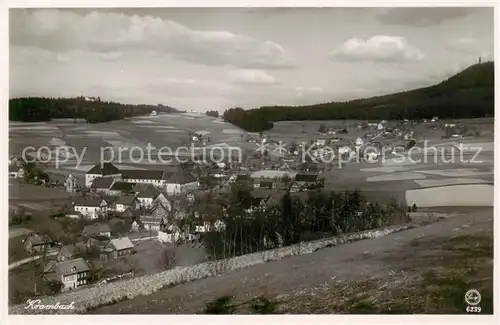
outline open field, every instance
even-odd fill
[[[308,255],[291,257],[243,269],[216,277],[212,277],[164,289],[153,294],[99,308],[92,312],[100,314],[129,313],[136,314],[180,314],[203,313],[207,303],[224,296],[231,296],[234,303],[241,306],[240,313],[248,313],[248,303],[252,298],[263,296],[279,304],[278,312],[285,313],[361,313],[361,302],[369,304],[371,313],[384,312],[375,310],[372,304],[377,298],[383,302],[378,307],[382,309],[387,308],[401,312],[429,313],[436,312],[464,313],[466,307],[463,303],[463,296],[470,286],[479,289],[484,297],[483,313],[492,313],[493,244],[492,209],[476,208],[475,212],[454,217],[430,225],[375,239],[366,240],[324,249]],[[443,305],[420,304],[420,300],[434,302],[440,291],[449,292]],[[456,284],[451,293],[445,283],[451,282]]]
[[[211,145],[223,143],[227,146],[236,146],[241,148],[244,153],[256,150],[256,145],[243,140],[241,130],[218,119],[199,114],[179,114],[137,117],[130,121],[126,120],[116,121],[100,124],[80,124],[76,127],[61,122],[35,123],[12,123],[9,134],[10,140],[10,154],[19,154],[24,145],[32,145],[36,147],[48,144],[63,144],[77,149],[79,155],[84,151],[83,162],[77,169],[75,160],[58,167],[49,165],[47,169],[51,176],[61,181],[71,172],[77,177],[78,182],[83,182],[85,172],[99,160],[101,147],[115,148],[116,158],[118,158],[117,147],[124,147],[138,146],[145,149],[149,142],[156,147],[169,146],[174,149],[180,146],[190,144],[189,132],[208,133],[212,139]],[[338,191],[358,189],[371,198],[386,201],[391,197],[395,197],[402,202],[406,201],[406,191],[435,186],[480,183],[493,183],[493,119],[481,119],[457,120],[470,129],[481,131],[479,136],[461,140],[441,139],[444,133],[442,129],[429,129],[425,123],[411,126],[421,139],[425,139],[431,145],[456,147],[462,142],[464,149],[461,155],[456,151],[452,156],[446,156],[444,162],[440,154],[423,157],[421,153],[416,153],[413,159],[424,158],[418,163],[388,155],[381,161],[372,164],[351,162],[340,168],[335,161],[333,169],[322,174],[325,179],[325,188]],[[277,122],[273,129],[263,133],[277,141],[281,140],[286,143],[316,140],[319,135],[317,131],[320,124],[335,128],[347,128],[349,133],[337,135],[343,139],[338,145],[352,141],[370,131],[356,128],[363,121],[349,120],[338,121],[313,121]],[[10,198],[38,200],[48,198],[65,197],[64,193],[52,193],[54,189],[33,189],[28,187],[26,192],[23,186],[9,186]],[[122,155],[121,166],[128,168],[165,168],[164,164],[148,162],[146,158],[142,163],[131,162],[126,151]],[[469,162],[475,154],[468,148],[479,147],[483,149],[476,159],[479,164]],[[405,144],[404,141],[381,139],[383,145]],[[48,135],[39,134],[35,137],[32,133],[46,130]],[[397,121],[388,121],[389,126],[397,125]],[[171,130],[175,133],[163,133]],[[32,130],[32,125],[39,129]]]

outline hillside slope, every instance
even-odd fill
[[[346,102],[333,102],[315,105],[297,106],[269,106],[245,111],[240,108],[229,109],[224,114],[224,119],[248,131],[257,132],[271,129],[274,121],[311,120],[358,119],[400,119],[405,118],[416,119],[437,116],[444,118],[468,118],[494,116],[494,62],[487,62],[474,65],[438,84],[428,87],[393,94],[354,100]]]

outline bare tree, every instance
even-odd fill
[[[170,248],[166,248],[162,253],[158,262],[160,267],[165,270],[169,270],[175,267],[177,262],[176,257],[176,249],[177,248],[174,247]]]

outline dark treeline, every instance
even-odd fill
[[[9,100],[9,120],[13,121],[32,122],[50,121],[55,118],[80,118],[85,119],[89,123],[98,123],[121,119],[128,117],[150,114],[153,110],[168,113],[177,111],[173,108],[161,105],[134,105],[124,104],[108,101],[101,101],[99,97],[93,101],[87,101],[83,97],[71,98],[25,97],[27,98],[15,98]]]
[[[217,117],[219,117],[219,112],[216,110],[209,110],[204,113],[208,116]]]
[[[248,192],[238,190],[232,195],[224,221],[227,227],[221,232],[210,232],[205,234],[204,241],[208,255],[215,259],[225,258],[262,251],[283,245],[285,246],[305,241],[328,237],[346,233],[361,231],[407,221],[407,208],[394,200],[385,206],[369,202],[357,191],[339,193],[318,191],[310,192],[307,197],[298,197],[292,193],[287,192],[274,203],[263,208],[246,211],[245,201],[249,199]]]
[[[438,84],[433,86],[393,94],[343,102],[333,102],[321,104],[301,106],[269,106],[245,111],[240,108],[233,108],[226,111],[223,116],[225,120],[250,132],[257,132],[272,129],[274,121],[313,120],[357,119],[363,120],[392,119],[400,120],[404,118],[413,119],[431,118],[437,116],[444,118],[470,118],[494,116],[494,62],[488,62],[474,65]]]

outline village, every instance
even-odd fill
[[[361,158],[374,163],[382,152],[370,152],[363,157],[359,156],[366,145],[393,153],[398,150],[405,151],[415,145],[413,125],[424,124],[429,130],[445,128],[447,138],[461,137],[460,129],[454,124],[440,125],[437,117],[429,121],[400,121],[393,127],[389,127],[386,121],[362,123],[351,128],[328,128],[320,123],[316,139],[298,144],[293,142],[288,147],[280,146],[281,141],[264,134],[244,137],[246,142],[260,144],[249,153],[243,163],[231,161],[212,163],[205,160],[191,161],[156,169],[120,169],[112,163],[96,163],[80,181],[71,172],[63,182],[51,181],[49,175],[43,171],[41,164],[24,162],[20,157],[12,157],[9,163],[9,178],[25,185],[51,188],[69,195],[67,202],[61,205],[50,216],[51,221],[64,225],[65,234],[44,231],[34,232],[28,231],[20,240],[27,257],[19,263],[10,264],[14,268],[38,259],[37,272],[50,289],[49,294],[90,285],[99,285],[126,277],[157,272],[181,265],[190,265],[217,258],[204,249],[204,234],[224,231],[226,216],[231,213],[230,196],[237,189],[247,191],[251,197],[242,204],[246,213],[279,205],[285,192],[306,201],[309,192],[325,190],[325,179],[330,181],[334,172],[341,172],[342,166],[338,161],[355,162]],[[13,211],[11,215],[11,225],[24,226],[38,217],[26,211]],[[192,133],[192,141],[206,146],[210,141],[208,134]],[[38,294],[36,286],[31,294]],[[305,149],[310,151],[308,155],[303,155]]]

